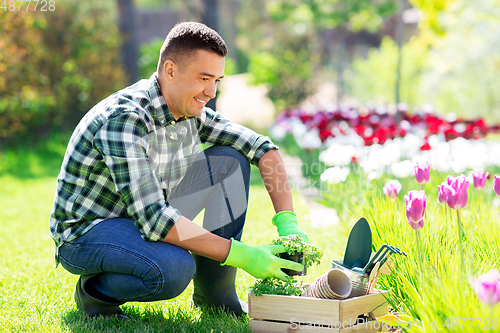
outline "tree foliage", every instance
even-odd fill
[[[269,90],[268,95],[278,110],[292,107],[298,104],[314,91],[321,76],[325,72],[325,68],[331,65],[334,59],[328,59],[324,51],[322,35],[326,29],[341,28],[346,31],[359,31],[364,29],[374,31],[379,29],[385,18],[390,17],[397,8],[397,0],[380,0],[376,1],[366,0],[355,1],[337,0],[272,0],[268,1],[256,0],[242,3],[242,15],[239,21],[241,30],[248,31],[246,35],[239,38],[238,43],[239,47],[250,54],[249,72],[252,78],[251,82],[255,84],[267,83]],[[252,14],[252,7],[264,10],[264,14]]]
[[[421,18],[419,24],[419,34],[413,37],[403,48],[402,87],[402,101],[407,102],[411,108],[418,108],[425,104],[433,104],[438,113],[447,113],[451,112],[464,117],[484,117],[491,121],[500,121],[500,60],[500,13],[499,0],[483,0],[472,2],[465,0],[444,0],[429,2],[420,2],[416,0],[411,2],[420,7]],[[367,59],[358,59],[354,61],[352,78],[350,82],[350,91],[354,97],[365,102],[371,100],[381,103],[394,103],[392,92],[395,82],[395,72],[397,48],[392,40],[386,39],[379,49],[371,50]]]
[[[139,50],[139,58],[138,62],[140,78],[143,79],[148,79],[157,69],[158,61],[160,53],[160,50],[164,42],[164,40],[158,38],[153,40],[150,42],[142,45]]]
[[[114,23],[114,19],[104,2],[99,5],[91,5],[70,1],[65,3],[57,3],[54,11],[41,12],[32,10],[12,11],[0,11],[0,24],[2,28],[2,37],[0,43],[0,139],[6,139],[33,132],[74,126],[75,122],[98,101],[125,85],[125,74],[119,63],[119,51],[120,41],[118,29]]]
[[[317,61],[317,55],[313,54],[310,49],[301,46],[308,43],[308,35],[301,38],[304,42],[282,42],[270,51],[256,52],[251,55],[248,69],[251,74],[250,78],[250,82],[255,85],[264,84],[268,87],[268,96],[274,104],[277,109],[284,109],[291,106],[296,105],[306,98],[311,93],[314,86],[313,80],[314,72],[314,62]]]
[[[374,32],[380,28],[384,18],[391,16],[397,9],[397,2],[393,0],[377,0],[379,1],[367,0],[350,1],[340,0],[275,0],[269,2],[268,11],[275,22],[289,20],[295,23],[301,23],[310,24],[320,31],[326,29],[331,29],[348,24],[351,31],[359,31],[365,29]]]
[[[424,76],[421,89],[430,101],[435,104],[438,110],[452,111],[460,115],[470,115],[488,117],[496,121],[500,120],[500,47],[500,0],[480,0],[472,2],[464,0],[455,0],[440,16],[443,29],[445,33],[433,46],[429,58],[429,69]]]
[[[413,7],[417,8],[422,14],[419,22],[419,26],[421,33],[421,37],[425,36],[426,38],[430,38],[432,40],[436,40],[446,34],[446,29],[443,25],[440,16],[452,5],[455,0],[435,0],[431,1],[421,0],[409,0]]]
[[[394,88],[396,85],[396,71],[398,55],[398,47],[393,39],[387,36],[382,41],[380,48],[376,49],[374,48],[369,51],[367,59],[359,58],[353,61],[352,71],[353,73],[349,82],[349,93],[362,103],[367,103],[373,101],[383,104],[394,104]],[[411,108],[418,107],[422,105],[423,98],[419,92],[419,88],[423,79],[422,75],[427,65],[427,61],[429,52],[427,48],[423,47],[418,43],[412,41],[404,45],[402,49],[403,57],[403,61],[401,71],[401,101],[407,103]]]

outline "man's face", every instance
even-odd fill
[[[224,77],[224,71],[225,59],[214,52],[203,50],[197,50],[195,54],[181,63],[172,65],[171,73],[167,68],[167,74],[169,83],[169,87],[164,96],[168,106],[175,119],[185,116],[187,117],[200,116],[203,108],[208,101],[215,97],[218,82]]]

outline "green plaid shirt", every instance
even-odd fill
[[[271,149],[277,149],[270,139],[224,118],[209,108],[205,108],[200,117],[174,119],[163,98],[155,72],[149,80],[142,80],[104,99],[87,113],[76,128],[70,140],[57,181],[57,186],[53,208],[50,217],[50,233],[56,244],[56,266],[58,262],[58,248],[65,242],[69,242],[80,236],[105,219],[120,217],[132,218],[146,240],[155,241],[163,240],[181,214],[178,210],[168,204],[168,198],[172,189],[179,183],[198,152],[200,144],[229,145],[244,154],[252,164],[256,165],[264,153]]]

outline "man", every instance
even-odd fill
[[[177,25],[170,31],[161,50],[157,71],[149,80],[142,80],[106,98],[89,111],[76,128],[70,140],[57,181],[55,200],[50,219],[50,233],[56,244],[56,261],[71,273],[80,275],[75,291],[75,301],[88,317],[100,315],[126,317],[118,306],[129,301],[147,302],[174,298],[183,292],[193,278],[194,286],[193,302],[198,305],[220,307],[237,315],[245,314],[248,306],[237,297],[234,282],[237,267],[243,269],[256,278],[274,277],[285,278],[281,268],[301,270],[303,265],[274,256],[285,249],[281,246],[250,246],[240,242],[246,214],[250,172],[250,163],[258,166],[276,212],[273,222],[277,227],[279,235],[298,234],[309,243],[308,236],[298,227],[292,204],[291,192],[281,156],[270,139],[224,118],[204,105],[216,94],[217,83],[224,77],[224,61],[227,51],[224,41],[216,32],[200,23],[186,22]],[[204,208],[203,228],[190,221]],[[212,146],[199,152],[200,142]]]

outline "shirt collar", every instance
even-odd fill
[[[164,126],[175,123],[175,119],[172,114],[168,107],[162,94],[161,93],[160,86],[158,82],[157,74],[156,72],[151,75],[149,79],[149,85],[148,90],[154,110],[152,111],[157,114],[153,116],[154,120],[159,122],[160,126]]]

